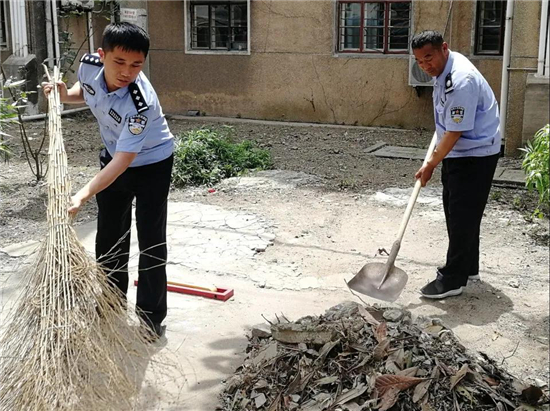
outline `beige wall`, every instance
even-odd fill
[[[166,113],[185,113],[189,110],[199,110],[207,115],[236,116],[250,118],[414,128],[418,127],[433,128],[431,89],[425,88],[418,94],[408,83],[408,56],[355,56],[335,54],[335,3],[331,1],[275,1],[253,0],[251,4],[251,55],[201,55],[185,53],[184,1],[150,1],[147,5],[151,49],[149,60],[150,76]],[[451,48],[468,56],[484,75],[500,100],[502,57],[473,56],[473,26],[475,19],[475,1],[454,1],[448,23],[449,1],[414,1],[413,33],[429,28],[445,32]],[[514,17],[512,68],[535,68],[538,43],[538,22],[540,15],[540,2],[517,2]],[[514,154],[521,143],[527,70],[513,70],[510,75],[510,95],[507,132],[507,154]],[[101,17],[95,19],[97,48],[101,38],[100,34],[107,21]],[[75,41],[85,28],[76,24]]]

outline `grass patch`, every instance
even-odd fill
[[[179,188],[187,186],[213,185],[226,178],[240,175],[251,170],[262,170],[270,168],[272,164],[271,156],[269,151],[258,148],[254,142],[248,140],[238,143],[232,141],[234,129],[228,126],[217,129],[201,128],[182,133],[176,137],[174,156],[174,166],[172,174],[172,181],[174,186]]]

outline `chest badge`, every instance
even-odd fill
[[[109,116],[113,118],[116,122],[120,124],[121,122],[121,117],[115,110],[111,108],[109,112]]]
[[[138,114],[133,116],[129,118],[128,124],[128,128],[131,134],[136,135],[138,135],[142,133],[147,123],[147,117],[143,115]]]
[[[94,89],[88,84],[86,83],[82,83],[82,87],[91,95],[95,95],[96,94]]]
[[[450,109],[450,115],[452,120],[456,123],[461,123],[463,120],[465,111],[464,107],[457,106]]]

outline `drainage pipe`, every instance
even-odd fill
[[[505,32],[503,56],[500,101],[500,130],[502,138],[502,143],[504,144],[506,140],[506,131],[507,109],[508,102],[509,80],[509,72],[511,56],[512,29],[513,27],[513,18],[514,0],[508,0],[507,3],[506,13]]]
[[[48,114],[46,113],[41,113],[43,114],[39,114],[27,116],[23,116],[22,119],[23,122],[38,120],[41,120],[46,118]],[[61,113],[62,117],[64,115],[72,114],[89,110],[89,107],[81,107],[79,108],[64,110]]]

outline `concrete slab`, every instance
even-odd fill
[[[503,167],[497,167],[494,177],[493,182],[496,185],[503,185],[510,186],[525,187],[526,180],[526,176],[524,171],[520,169],[514,169]]]

